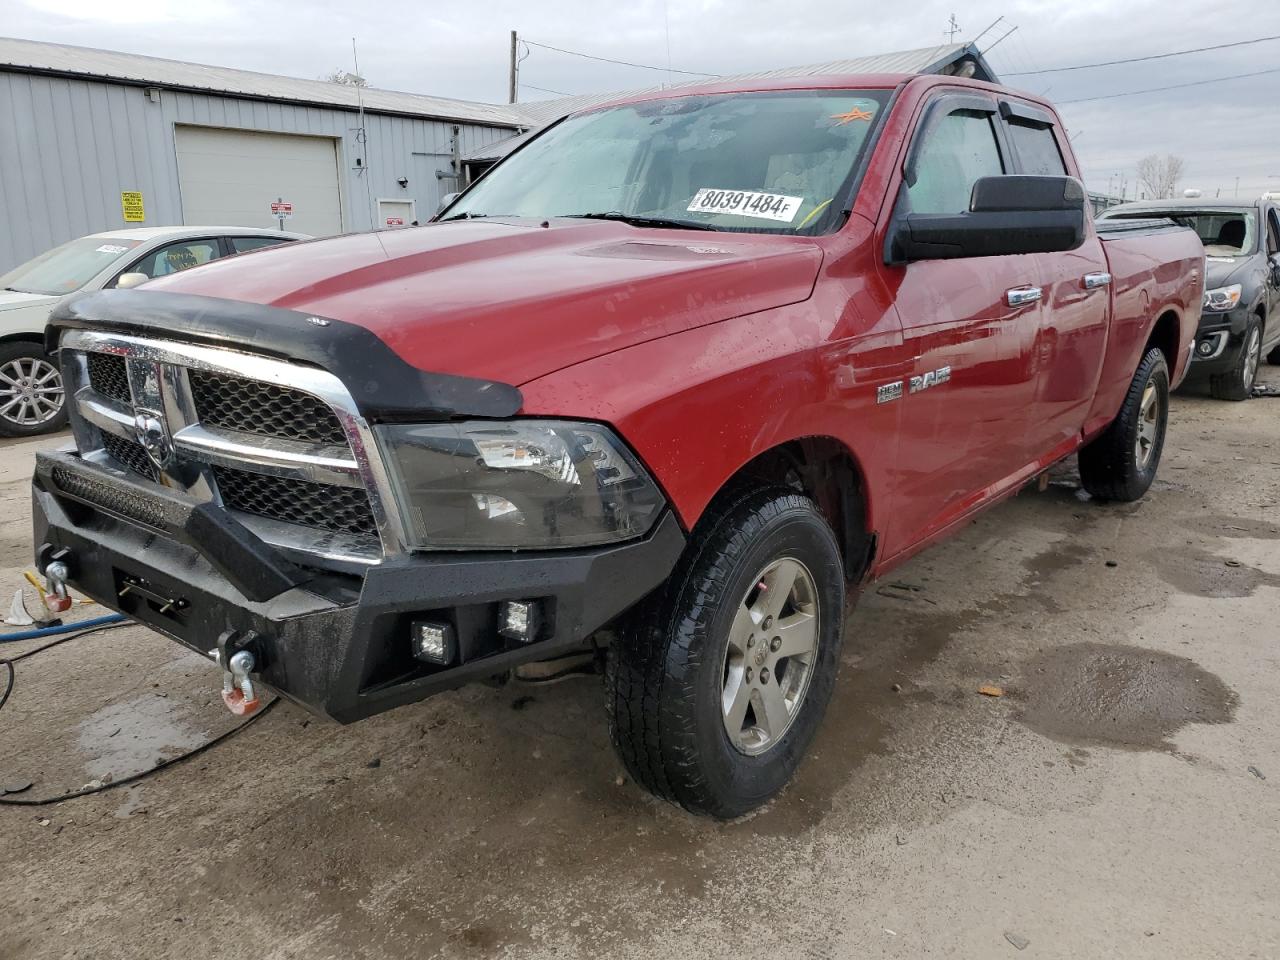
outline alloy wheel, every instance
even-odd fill
[[[724,660],[722,698],[722,711],[726,732],[734,748],[747,755],[760,755],[781,741],[799,713],[807,693],[817,659],[820,622],[820,606],[815,582],[809,570],[798,560],[784,557],[769,564],[757,574],[735,611]]]
[[[12,424],[26,428],[39,426],[55,418],[61,410],[64,400],[63,382],[58,368],[41,357],[16,357],[0,365],[0,418]]]
[[[1135,460],[1139,470],[1145,470],[1151,462],[1159,436],[1162,414],[1158,391],[1154,380],[1148,380],[1143,392],[1139,412],[1135,445]]]

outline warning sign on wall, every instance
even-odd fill
[[[141,222],[145,221],[143,194],[137,191],[126,191],[121,193],[121,202],[124,222]]]
[[[397,226],[404,226],[404,218],[392,216],[385,219],[385,222],[388,227]]]

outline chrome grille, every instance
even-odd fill
[[[377,531],[365,490],[270,476],[216,465],[213,469],[224,506],[276,520],[359,536],[376,537]]]
[[[104,396],[122,403],[128,403],[131,399],[125,359],[121,356],[101,353],[91,353],[86,357],[89,382],[93,389]]]
[[[78,448],[90,471],[94,462],[111,464],[197,501],[222,505],[265,541],[324,561],[371,563],[406,550],[389,482],[369,426],[358,413],[348,391],[335,376],[314,367],[213,347],[87,330],[67,330],[61,340],[62,368],[72,394],[71,421]],[[102,503],[121,516],[134,517],[128,510]],[[90,502],[98,502],[90,494],[66,492]]]
[[[105,432],[102,437],[102,446],[109,456],[120,465],[152,481],[159,481],[159,470],[147,455],[141,444]]]
[[[269,383],[193,370],[188,375],[197,414],[201,423],[264,436],[317,443],[346,444],[346,435],[339,421],[327,404],[315,397],[297,390]]]

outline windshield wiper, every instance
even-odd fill
[[[717,230],[715,226],[708,224],[697,222],[657,217],[651,217],[626,214],[620,211],[586,213],[562,215],[568,218],[592,219],[621,222],[639,227],[685,229],[696,230]]]
[[[482,213],[475,213],[464,211],[447,217],[441,218],[438,222],[448,222],[456,220],[472,219],[488,217],[490,214]]]

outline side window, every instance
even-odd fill
[[[907,191],[911,211],[916,213],[955,214],[968,212],[973,184],[982,177],[1000,175],[1005,173],[990,114],[980,111],[961,109],[951,113],[925,134],[927,138],[921,148],[916,161],[916,181]]]
[[[151,278],[172,274],[217,259],[220,255],[217,239],[202,239],[198,240],[179,242],[162,247],[141,259],[127,271],[144,273]]]
[[[243,253],[287,242],[287,238],[282,238],[255,236],[234,236],[228,238],[231,244],[234,253]]]
[[[1051,127],[1024,123],[1011,119],[1008,125],[1009,136],[1014,150],[1019,159],[1022,173],[1027,175],[1056,176],[1067,175],[1066,166]]]
[[[1267,235],[1268,239],[1267,244],[1267,251],[1269,256],[1274,255],[1280,251],[1280,216],[1275,209],[1268,211],[1267,222],[1268,226]]]

